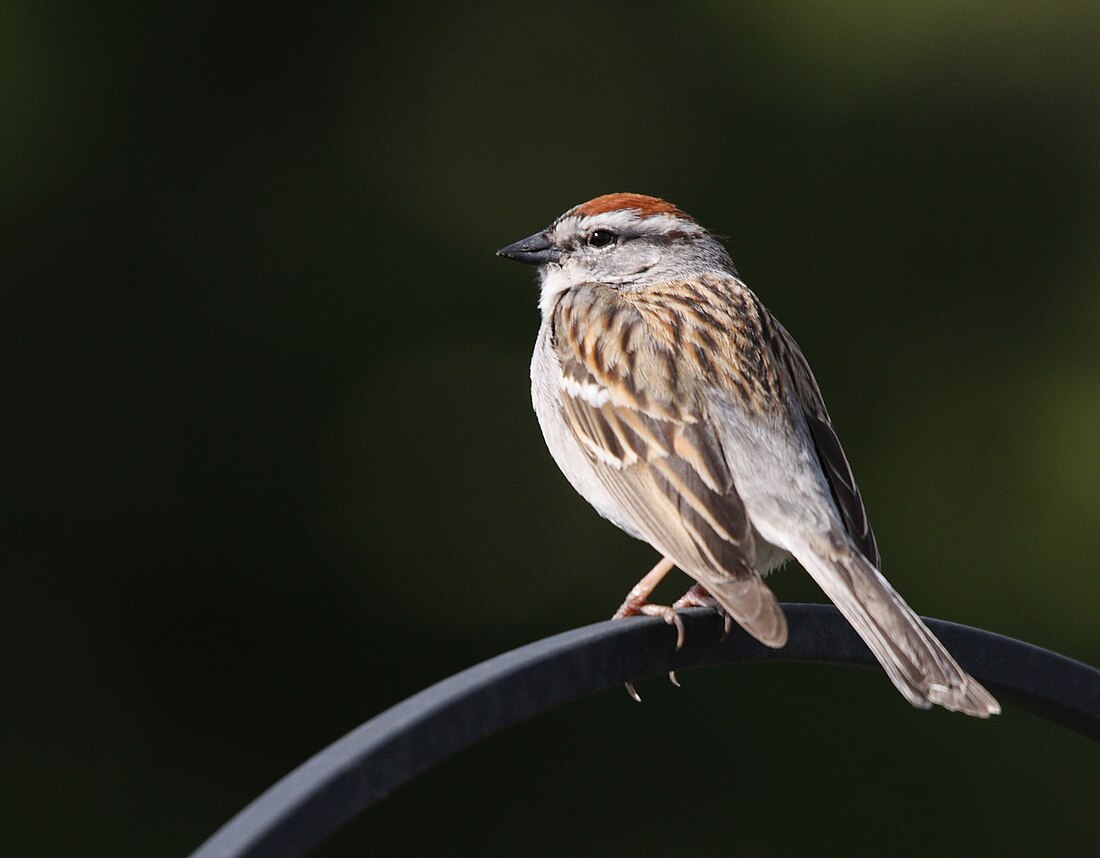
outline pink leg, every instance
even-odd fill
[[[613,616],[614,619],[637,615],[646,604],[649,597],[660,582],[675,565],[669,557],[663,557],[630,591],[627,597]]]
[[[700,584],[695,584],[671,606],[650,605],[647,600],[655,588],[673,567],[674,563],[670,558],[664,557],[632,588],[627,597],[614,615],[613,619],[642,615],[661,617],[667,624],[676,626],[677,632],[676,650],[681,649],[685,638],[684,623],[675,611],[680,608],[699,607],[709,607],[717,610],[724,620],[723,641],[732,630],[732,618],[715,598]],[[624,684],[631,697],[638,702],[642,701],[632,681]],[[675,671],[669,671],[669,679],[675,686],[681,687]]]
[[[672,607],[651,605],[647,601],[655,588],[675,565],[669,557],[663,557],[630,591],[627,597],[613,616],[613,620],[638,615],[658,616],[677,628],[677,651],[682,647],[684,640],[684,629],[682,621]],[[641,698],[632,682],[626,682],[625,686],[628,693],[637,702],[641,703]],[[670,677],[674,677],[674,672],[670,672]]]
[[[655,588],[674,566],[673,560],[665,556],[632,588],[627,597],[613,616],[613,620],[632,616],[641,615],[660,617],[669,625],[675,626],[677,633],[676,650],[682,649],[685,633],[683,622],[673,607],[649,604],[647,600]]]

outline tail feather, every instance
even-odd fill
[[[870,562],[845,540],[835,539],[827,546],[792,546],[792,552],[867,644],[894,684],[911,704],[925,709],[933,704],[981,718],[1000,713],[999,703],[980,683],[962,669],[917,615]]]

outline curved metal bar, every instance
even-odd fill
[[[842,665],[874,665],[874,658],[832,605],[788,604],[789,642],[779,651],[764,647],[737,628],[722,642],[720,617],[708,608],[683,611],[688,636],[683,650],[674,652],[674,631],[659,620],[608,621],[572,630],[505,653],[443,680],[373,718],[311,758],[256,799],[194,852],[191,858],[298,858],[363,810],[416,775],[491,734],[551,708],[632,679],[697,666],[748,661],[819,662]],[[937,620],[925,620],[956,658],[1000,699],[1100,741],[1100,670],[1026,643],[978,629]]]

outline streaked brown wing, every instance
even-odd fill
[[[608,287],[588,286],[566,292],[555,309],[553,344],[557,351],[563,375],[561,401],[563,417],[590,458],[593,469],[622,512],[646,539],[705,587],[741,625],[765,643],[780,645],[786,640],[786,622],[776,600],[752,565],[754,549],[748,517],[734,486],[719,440],[699,413],[683,406],[694,401],[691,380],[666,344],[679,341],[679,336],[654,337],[647,326],[653,322]]]
[[[839,440],[833,428],[816,381],[803,355],[791,335],[776,321],[768,315],[767,322],[773,333],[770,342],[780,365],[785,366],[801,406],[821,465],[847,532],[859,550],[877,569],[881,569],[881,559],[877,543],[864,506],[861,494]],[[761,307],[761,313],[768,313]]]

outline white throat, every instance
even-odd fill
[[[561,294],[576,285],[561,265],[548,265],[542,267],[539,272],[540,280],[540,294],[538,306],[543,317],[548,317]]]

